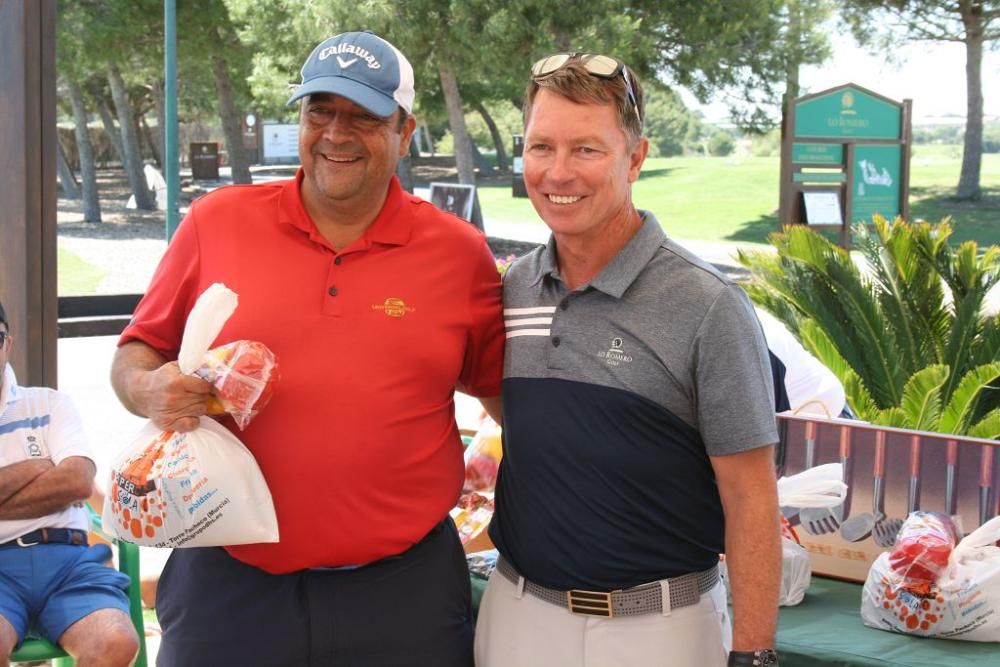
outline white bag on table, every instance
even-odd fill
[[[783,477],[777,481],[779,506],[801,508],[825,508],[834,507],[844,502],[847,487],[842,481],[842,465],[837,462],[813,467],[790,477]],[[801,603],[811,580],[811,563],[808,553],[798,542],[798,538],[791,526],[783,521],[782,540],[782,576],[779,602],[780,606],[794,606]],[[728,589],[728,574],[724,559],[720,565]]]
[[[198,429],[185,433],[162,431],[150,422],[113,461],[102,517],[104,530],[128,542],[151,547],[189,547],[220,546],[279,541],[278,525],[271,495],[258,465],[251,452],[225,427],[208,417],[200,417]],[[216,282],[199,297],[186,323],[178,361],[182,373],[191,375],[236,307],[238,295]]]
[[[916,595],[902,586],[901,578],[889,565],[890,552],[882,553],[872,564],[862,592],[861,614],[863,622],[870,627],[911,635],[984,642],[1000,642],[1000,549],[995,544],[1000,538],[1000,517],[995,517],[961,540],[950,554],[947,567],[926,595]]]

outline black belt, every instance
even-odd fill
[[[696,604],[702,594],[712,589],[719,580],[718,565],[707,570],[664,580],[665,586],[658,582],[653,582],[627,589],[608,592],[598,591],[550,589],[524,579],[524,590],[542,600],[566,608],[573,613],[600,617],[631,616],[662,612],[663,592],[666,587],[671,609]],[[516,585],[520,576],[509,562],[500,556],[497,563],[497,572]]]
[[[88,546],[88,536],[87,531],[75,529],[61,528],[41,528],[25,534],[13,540],[0,544],[0,548],[11,547],[29,547],[41,544],[48,544],[52,543]]]

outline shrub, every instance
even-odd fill
[[[782,320],[802,343],[842,379],[852,410],[862,418],[875,423],[992,438],[1000,437],[1000,391],[986,391],[1000,376],[1000,319],[983,311],[988,291],[1000,281],[1000,247],[991,246],[981,251],[973,240],[952,248],[948,241],[953,229],[947,219],[936,224],[892,222],[875,215],[872,227],[857,225],[854,231],[866,271],[861,271],[849,253],[803,225],[790,226],[770,238],[778,253],[740,253],[740,261],[754,276],[747,289],[752,299]]]

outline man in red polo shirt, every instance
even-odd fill
[[[261,341],[277,354],[281,376],[272,401],[239,436],[257,458],[274,498],[281,535],[280,543],[174,551],[162,574],[156,607],[163,630],[159,665],[472,665],[472,629],[467,575],[462,548],[448,513],[462,489],[463,464],[452,396],[456,388],[479,397],[495,413],[502,373],[503,333],[499,276],[484,236],[468,224],[403,191],[393,173],[414,132],[412,67],[395,47],[371,33],[342,33],[319,44],[302,67],[302,84],[289,102],[301,100],[299,146],[302,167],[292,181],[222,188],[194,202],[121,339],[111,381],[125,406],[165,429],[191,430],[205,411],[208,384],[180,374],[175,361],[186,317],[199,294],[213,282],[222,282],[239,294],[239,305],[215,344],[245,338]]]

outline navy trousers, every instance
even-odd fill
[[[158,588],[157,611],[163,634],[157,660],[158,667],[216,667],[223,665],[250,667],[473,667],[473,630],[468,573],[462,547],[452,521],[447,518],[417,544],[403,554],[352,570],[309,570],[275,576],[235,560],[222,548],[175,549],[165,567]]]

